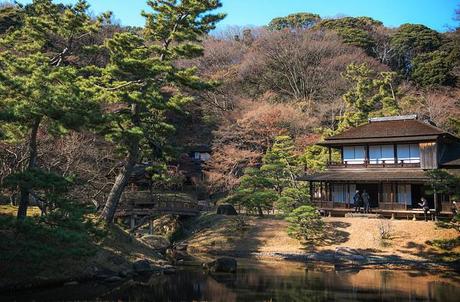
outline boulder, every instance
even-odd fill
[[[133,270],[138,273],[140,273],[147,272],[152,270],[150,263],[148,260],[142,259],[143,260],[138,260],[133,263]]]
[[[161,236],[155,235],[146,235],[141,238],[142,243],[143,242],[151,248],[155,250],[164,251],[170,246],[170,241],[165,238]]]
[[[104,280],[104,281],[108,283],[112,283],[119,282],[123,280],[124,279],[118,276],[113,276],[111,277],[110,277]]]
[[[215,260],[214,261],[203,264],[204,268],[205,268],[209,271],[215,273],[236,273],[237,267],[237,261],[233,258],[227,257],[223,257]]]
[[[177,273],[176,272],[176,268],[174,266],[170,265],[166,265],[164,266],[163,267],[163,274],[168,275]]]
[[[123,270],[119,272],[118,275],[119,276],[123,278],[126,278],[134,275],[135,274],[134,271],[130,270]]]
[[[217,214],[226,215],[238,215],[237,211],[235,209],[232,205],[228,204],[221,204],[223,205],[219,205],[217,209]]]
[[[76,281],[71,281],[64,283],[64,286],[74,286],[80,284]]]

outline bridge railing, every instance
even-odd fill
[[[169,192],[165,193],[161,193],[146,191],[137,191],[133,192],[126,192],[123,194],[121,211],[125,213],[131,213],[135,212],[137,213],[157,211],[158,212],[172,213],[195,212],[199,212],[199,207],[198,203],[185,197],[187,196],[182,193]]]

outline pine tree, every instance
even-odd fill
[[[112,222],[121,197],[135,164],[143,157],[158,161],[165,160],[163,150],[170,132],[175,129],[164,118],[165,112],[170,109],[179,109],[190,100],[183,88],[202,89],[210,88],[213,84],[202,81],[196,74],[196,68],[179,68],[174,62],[179,59],[192,58],[202,54],[202,47],[197,44],[203,35],[215,28],[215,24],[223,18],[224,14],[213,14],[208,12],[222,6],[219,0],[160,0],[147,2],[153,12],[141,14],[146,18],[146,25],[142,36],[132,33],[119,33],[107,41],[106,46],[110,55],[110,62],[100,75],[101,98],[108,100],[120,109],[107,114],[108,123],[106,129],[107,137],[112,140],[125,155],[125,161],[114,183],[101,215],[108,222]]]
[[[235,193],[228,198],[228,202],[240,204],[250,211],[256,210],[259,216],[263,216],[263,210],[268,210],[273,208],[273,202],[278,198],[278,194],[273,189],[273,184],[269,178],[258,168],[247,168],[240,180],[240,184]]]
[[[388,116],[398,114],[399,110],[396,98],[396,90],[394,86],[396,75],[394,72],[382,72],[377,74],[364,63],[362,64],[350,64],[342,76],[353,85],[348,92],[342,96],[346,104],[346,108],[345,113],[339,124],[338,131],[342,131],[350,127],[365,123],[370,116]]]
[[[0,41],[1,48],[0,59],[0,115],[5,121],[0,127],[5,140],[20,140],[27,136],[29,155],[25,169],[21,172],[25,178],[36,173],[38,168],[37,157],[38,152],[37,139],[40,129],[44,126],[55,132],[63,132],[67,129],[76,129],[97,118],[98,107],[91,97],[92,90],[82,73],[77,63],[82,50],[79,44],[81,39],[96,32],[103,21],[103,17],[93,21],[88,14],[88,4],[84,1],[79,1],[74,5],[65,6],[53,4],[51,0],[34,0],[23,15],[23,24],[15,30],[9,29]],[[25,218],[30,196],[34,189],[34,183],[20,186],[20,199],[17,218],[21,220]]]
[[[279,30],[288,29],[292,30],[307,29],[311,28],[321,20],[320,16],[316,14],[308,13],[294,13],[296,14],[291,14],[285,17],[278,17],[271,20],[268,26],[269,29],[274,30]]]
[[[274,143],[267,151],[263,158],[263,164],[260,169],[269,178],[270,178],[275,190],[280,194],[285,187],[296,187],[296,179],[300,172],[298,156],[294,152],[295,147],[292,139],[288,136],[277,136]]]

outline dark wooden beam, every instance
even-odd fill
[[[397,145],[395,144],[393,145],[394,155],[394,163],[396,164],[398,162],[397,151]]]

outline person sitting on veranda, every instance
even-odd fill
[[[355,210],[355,212],[359,212],[362,204],[362,200],[363,200],[359,190],[356,190],[356,192],[354,196],[353,197],[354,204]]]
[[[424,211],[425,222],[426,221],[428,221],[427,216],[429,212],[429,206],[427,201],[423,196],[421,199],[422,202],[418,204]]]
[[[364,207],[364,213],[370,213],[370,197],[366,190],[363,190],[363,193],[361,195],[363,201]]]

